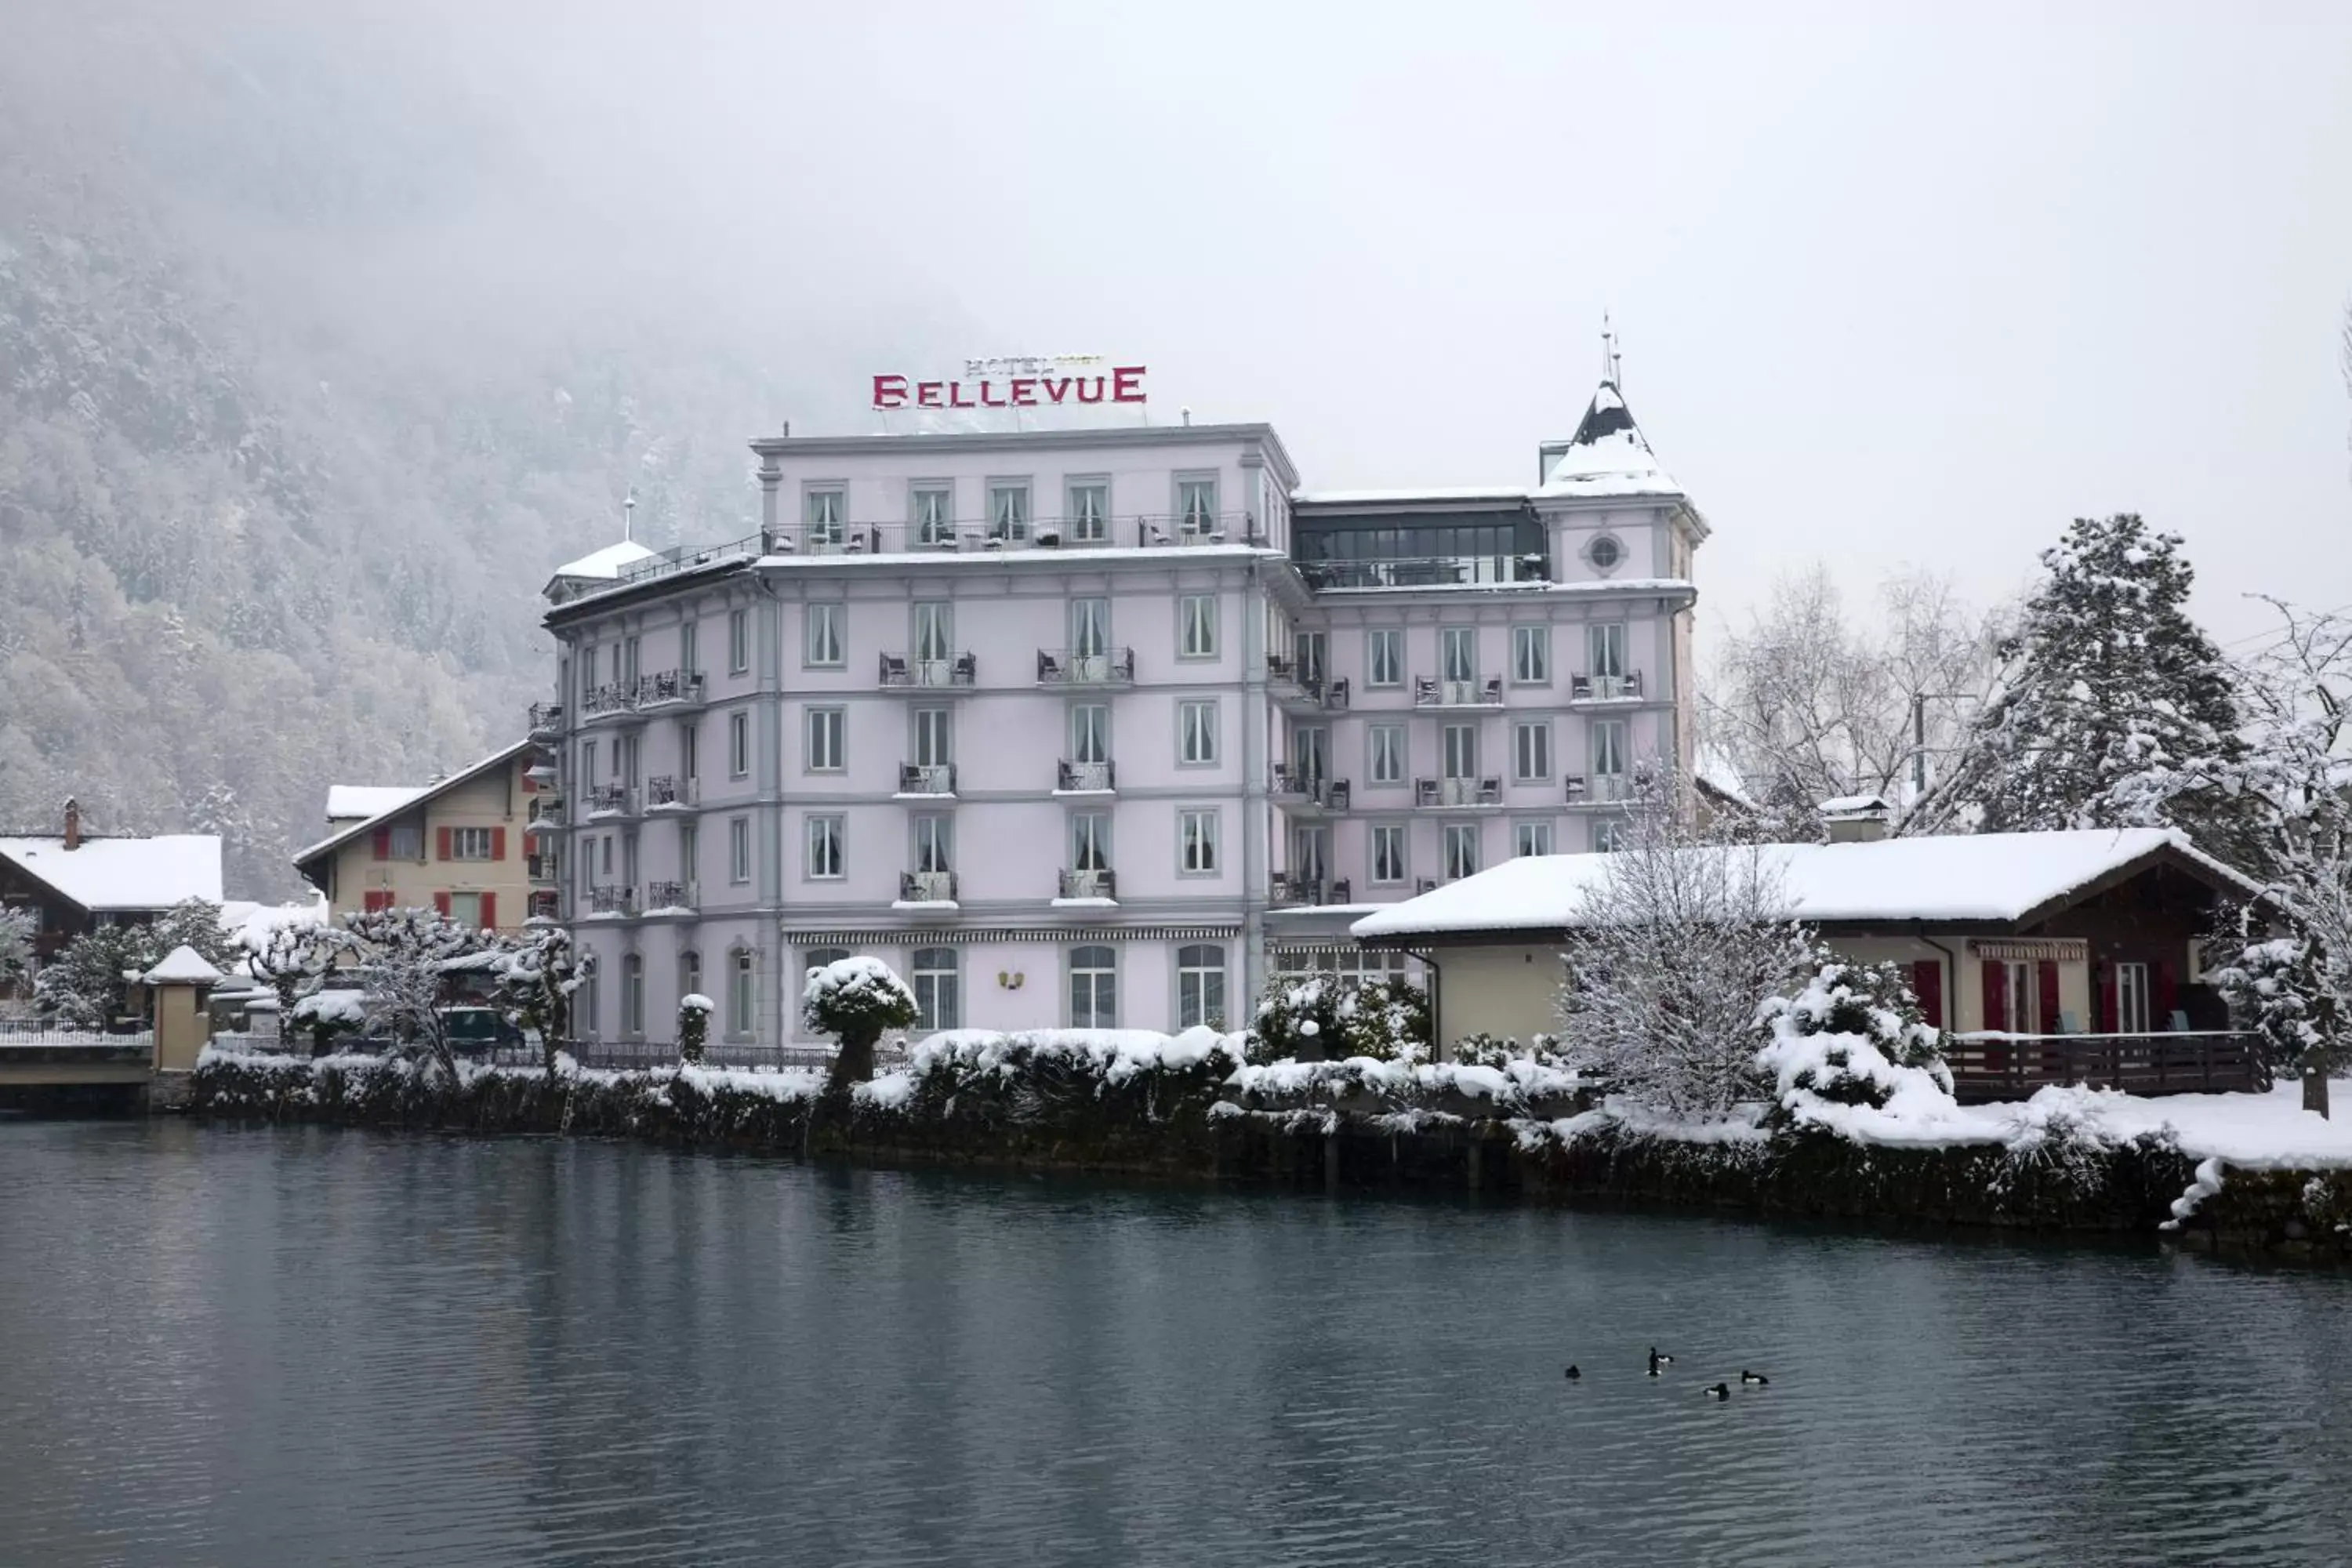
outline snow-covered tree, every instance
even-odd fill
[[[190,898],[165,910],[146,929],[146,946],[155,953],[156,963],[183,944],[193,948],[216,968],[226,973],[244,954],[238,937],[223,925],[221,905],[200,898]]]
[[[1811,950],[1807,932],[1789,917],[1782,866],[1769,847],[1723,843],[1697,835],[1673,804],[1683,797],[1670,769],[1643,769],[1624,845],[1582,897],[1565,956],[1568,976],[1559,996],[1562,1058],[1633,1101],[1680,1116],[1719,1116],[1762,1091],[1753,1033],[1759,1005],[1787,987]]]
[[[70,1028],[100,1028],[123,1014],[127,1000],[126,973],[143,973],[163,955],[151,949],[145,931],[135,925],[101,925],[71,940],[54,958],[42,966],[35,980],[36,1006],[40,1013]]]
[[[1815,950],[1792,994],[1770,996],[1758,1012],[1758,1067],[1773,1082],[1773,1120],[1783,1124],[1801,1123],[1811,1110],[1824,1104],[1885,1108],[1900,1094],[1949,1104],[1953,1081],[1943,1061],[1940,1033],[1924,1021],[1916,995],[1896,964],[1852,963],[1823,948]]]
[[[2242,754],[2229,666],[2186,611],[2193,574],[2176,535],[2151,531],[2136,514],[2075,521],[2059,544],[2042,552],[2046,578],[2027,600],[2017,630],[2001,645],[2005,667],[1995,691],[1969,725],[1957,757],[1904,824],[1907,833],[2162,826],[2186,829],[2209,851],[2235,861],[2245,854],[2245,820],[2227,791],[2210,783],[2210,770]]]
[[[1247,1055],[1252,1061],[1340,1059],[1360,1056],[1386,1060],[1428,1056],[1432,1016],[1425,992],[1400,977],[1369,984],[1327,972],[1295,977],[1275,977],[1260,998],[1250,1032]]]
[[[690,1064],[700,1064],[705,1058],[705,1049],[709,1016],[716,1005],[709,997],[698,993],[691,993],[680,998],[677,1016],[677,1034],[681,1060]]]
[[[2286,937],[2244,945],[2213,977],[2231,1007],[2263,1037],[2273,1064],[2295,1071],[2303,1080],[2305,1109],[2329,1116],[2328,1076],[2344,1060],[2346,1016],[2317,945],[2306,938]]]
[[[446,1085],[457,1083],[457,1056],[444,1010],[449,996],[451,969],[457,963],[488,950],[495,941],[489,934],[462,926],[430,909],[411,908],[345,914],[344,926],[352,939],[353,961],[348,972],[353,985],[362,992],[368,1028],[388,1035],[399,1050],[436,1068]]]
[[[551,1077],[562,1042],[569,1037],[572,999],[593,973],[593,954],[578,953],[567,931],[556,926],[531,926],[502,954],[498,977],[500,996],[515,1024],[540,1036],[544,1067]]]
[[[269,985],[278,999],[280,1019],[290,1026],[298,1000],[319,990],[351,944],[349,934],[337,927],[306,921],[273,925],[247,936],[243,943],[246,960],[255,978]]]
[[[39,927],[37,914],[28,909],[0,908],[0,993],[21,990],[31,979],[34,959],[34,939]]]
[[[887,1030],[909,1027],[918,1018],[918,1004],[907,984],[881,960],[858,954],[808,970],[803,997],[803,1020],[814,1031],[834,1037],[839,1042],[828,1082],[828,1093],[872,1079],[876,1047]]]

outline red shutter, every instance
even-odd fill
[[[1940,1029],[1948,1026],[1944,1012],[1942,967],[1939,960],[1916,960],[1912,965],[1912,986],[1918,1003],[1923,1019],[1930,1026]]]
[[[2095,1032],[2110,1035],[2117,1032],[2120,1016],[2118,995],[2119,972],[2116,964],[2111,962],[2101,962],[2094,966],[2094,979],[2095,1018]]]
[[[446,825],[436,828],[436,859],[446,861],[452,858],[452,829]]]
[[[435,909],[439,915],[446,917],[449,916],[451,905],[450,895],[447,891],[436,891],[433,896]],[[443,834],[446,833],[447,829],[443,829]]]
[[[389,828],[377,828],[372,835],[373,859],[383,862],[390,858],[391,832]]]
[[[503,861],[506,857],[506,845],[507,830],[502,825],[491,827],[491,858],[496,861]],[[490,922],[486,918],[484,923],[487,927]]]
[[[2055,961],[2042,960],[2036,964],[2040,1030],[2045,1034],[2058,1033],[2061,1021],[2059,967]]]
[[[2006,1030],[2006,967],[2003,963],[1989,958],[1979,958],[1982,986],[1983,1018],[1981,1027],[1989,1031]]]
[[[495,892],[485,890],[479,897],[480,924],[483,929],[495,929],[497,923],[496,915]]]
[[[2156,1032],[2171,1032],[2174,1027],[2172,1014],[2177,1005],[2177,982],[2175,966],[2169,959],[2159,959],[2153,965],[2152,982],[2153,1002],[2151,1026]]]
[[[370,889],[363,894],[363,911],[372,913],[389,910],[393,904],[393,892],[388,889]]]

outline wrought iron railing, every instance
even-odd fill
[[[1074,762],[1065,759],[1057,763],[1056,789],[1066,793],[1108,793],[1115,790],[1115,767],[1111,762]]]
[[[1414,705],[1420,707],[1499,707],[1504,701],[1503,679],[1498,676],[1483,679],[1415,678],[1413,693]]]
[[[646,802],[648,808],[687,806],[693,806],[698,803],[698,779],[669,775],[652,775],[646,781]]]
[[[1346,780],[1328,780],[1278,763],[1272,771],[1271,794],[1277,805],[1309,805],[1343,812],[1349,809],[1351,793],[1350,782]]]
[[[1318,591],[1376,588],[1424,587],[1543,583],[1549,581],[1549,561],[1538,553],[1514,556],[1446,557],[1381,560],[1298,561],[1293,563],[1308,586]]]
[[[1415,781],[1415,803],[1417,806],[1435,807],[1496,806],[1502,805],[1502,784],[1499,776],[1479,778],[1420,778]]]
[[[887,689],[968,689],[976,684],[977,659],[974,654],[966,652],[938,658],[912,658],[905,654],[885,653],[879,656],[879,683]]]
[[[1565,799],[1568,805],[1612,805],[1628,803],[1633,797],[1632,776],[1624,773],[1601,773],[1581,776],[1570,776],[1564,780]]]
[[[957,897],[957,878],[952,871],[908,871],[901,873],[899,899],[903,902],[953,902]]]
[[[692,880],[656,880],[646,885],[644,906],[649,910],[663,910],[675,909],[692,910],[698,907],[698,888]]]
[[[1604,701],[1639,699],[1643,693],[1642,673],[1638,670],[1620,673],[1571,676],[1570,699],[1574,701]]]
[[[953,763],[909,763],[900,764],[898,794],[933,796],[952,796],[955,793],[956,770]]]
[[[922,521],[800,523],[781,526],[764,536],[765,553],[779,557],[980,553],[1060,550],[1177,548],[1225,543],[1260,543],[1254,517],[1244,511],[1210,514],[1130,514],[1116,517],[991,519],[971,518]]]
[[[644,675],[640,678],[635,698],[635,705],[641,709],[658,706],[695,704],[703,701],[706,681],[705,673],[696,670],[671,669]]]
[[[635,790],[625,784],[606,784],[592,786],[588,792],[588,811],[590,816],[607,815],[627,815],[634,811]]]
[[[638,914],[641,909],[638,890],[635,887],[614,886],[595,886],[589,889],[588,899],[589,910],[592,914],[632,916]]]
[[[1114,871],[1105,868],[1090,869],[1063,869],[1058,874],[1058,896],[1065,899],[1094,898],[1112,899],[1116,897],[1116,879]]]
[[[1270,903],[1276,908],[1306,908],[1349,904],[1351,900],[1351,885],[1349,879],[1315,878],[1277,871],[1270,878]]]
[[[1132,648],[1125,647],[1086,652],[1065,648],[1037,650],[1037,682],[1042,685],[1080,687],[1108,687],[1131,684],[1135,679],[1135,656]]]
[[[565,710],[563,703],[533,703],[529,710],[529,732],[534,736],[560,733],[563,726]]]

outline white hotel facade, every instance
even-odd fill
[[[562,569],[548,586],[560,696],[532,715],[556,784],[531,826],[541,883],[533,912],[566,923],[597,966],[574,1026],[604,1040],[673,1038],[677,998],[698,990],[719,1001],[716,1033],[761,1045],[800,1043],[799,983],[809,965],[853,951],[882,956],[915,986],[927,1028],[1237,1025],[1271,973],[1405,962],[1357,952],[1346,931],[1355,916],[1517,855],[1607,847],[1637,758],[1692,759],[1692,558],[1707,525],[1652,454],[1613,384],[1601,384],[1572,438],[1542,446],[1536,483],[1467,489],[1314,493],[1265,424],[761,439],[761,533],[698,552],[615,546]]]

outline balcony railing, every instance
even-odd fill
[[[900,881],[899,901],[908,903],[936,903],[955,901],[957,897],[957,878],[952,871],[902,871]]]
[[[664,706],[700,704],[704,698],[706,678],[702,671],[672,669],[645,675],[640,678],[635,701],[639,710]]]
[[[1108,869],[1063,869],[1058,874],[1058,897],[1065,899],[1116,899],[1116,880],[1114,872]]]
[[[645,904],[648,910],[691,910],[698,907],[698,887],[695,882],[684,880],[662,880],[650,882],[646,889]]]
[[[1637,700],[1643,696],[1642,672],[1636,670],[1623,673],[1571,676],[1570,701],[1602,701]]]
[[[561,881],[560,868],[557,858],[551,854],[527,854],[525,858],[527,880],[536,883],[552,883]]]
[[[1032,518],[1011,521],[973,517],[932,522],[792,524],[769,531],[760,541],[766,555],[828,557],[901,554],[982,554],[1028,551],[1171,548],[1233,543],[1261,543],[1254,517],[1244,511],[1208,515],[1171,513],[1070,518]]]
[[[2039,1036],[1975,1033],[1953,1036],[1946,1052],[1957,1098],[1966,1101],[2022,1100],[2047,1085],[2081,1084],[2145,1096],[2195,1092],[2262,1091],[2272,1087],[2272,1068],[2262,1037],[2247,1032],[2221,1031],[2136,1035],[2075,1035]]]
[[[593,785],[588,793],[588,816],[633,815],[635,808],[635,791],[626,784],[607,784]]]
[[[1423,807],[1499,806],[1502,803],[1502,782],[1498,776],[1480,778],[1423,778],[1415,780],[1415,805]]]
[[[941,658],[918,658],[900,654],[886,653],[879,656],[879,683],[886,689],[971,689],[976,683],[977,662],[975,654],[966,652]]]
[[[1322,879],[1276,871],[1270,879],[1270,903],[1274,908],[1309,908],[1349,904],[1351,900],[1351,884],[1348,879]]]
[[[1480,679],[1415,678],[1413,701],[1416,707],[1499,707],[1504,700],[1502,678],[1497,676]]]
[[[1581,776],[1570,776],[1564,781],[1566,803],[1570,805],[1616,805],[1631,801],[1633,795],[1631,775],[1622,773],[1604,773]]]
[[[560,734],[563,727],[565,710],[562,703],[535,703],[529,709],[529,732],[534,739]]]
[[[698,805],[698,779],[692,777],[680,778],[675,775],[654,775],[647,778],[645,788],[646,809],[686,808]]]
[[[638,889],[634,887],[614,886],[598,886],[590,888],[588,898],[589,913],[596,915],[617,916],[636,916],[641,910]]]
[[[561,802],[549,800],[542,797],[532,801],[530,819],[524,829],[526,834],[541,834],[555,832],[562,827],[566,821],[566,808]]]
[[[897,792],[900,795],[933,796],[953,796],[956,792],[956,770],[952,763],[926,764],[901,763]]]
[[[1114,687],[1132,684],[1136,676],[1134,649],[1125,647],[1093,652],[1080,652],[1069,649],[1039,649],[1037,656],[1037,681],[1039,685],[1079,687]]]
[[[617,715],[634,714],[636,688],[634,683],[610,682],[594,688],[584,693],[581,700],[582,717],[589,721]]]
[[[1065,793],[1112,793],[1115,789],[1115,768],[1111,762],[1074,762],[1063,760],[1057,763],[1056,790]]]
[[[1271,795],[1276,804],[1292,806],[1307,805],[1342,813],[1349,808],[1351,787],[1349,780],[1328,780],[1278,764],[1272,770]]]
[[[1294,563],[1307,585],[1318,591],[1374,588],[1426,587],[1549,582],[1549,560],[1539,552],[1514,556],[1446,557],[1385,560],[1301,561]]]
[[[561,893],[555,890],[545,889],[530,892],[527,903],[527,920],[531,921],[552,922],[561,920]]]
[[[1344,710],[1349,707],[1349,683],[1347,679],[1328,679],[1322,671],[1301,669],[1295,661],[1284,656],[1269,654],[1266,660],[1269,689],[1279,704],[1293,708]]]

